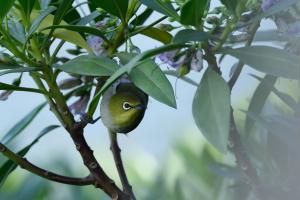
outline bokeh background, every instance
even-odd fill
[[[151,99],[144,119],[138,127],[128,135],[123,135],[119,137],[124,162],[131,183],[139,199],[233,199],[233,190],[238,189],[243,196],[243,188],[233,185],[231,178],[221,178],[218,174],[220,167],[214,164],[226,160],[227,164],[234,166],[234,159],[231,154],[221,155],[207,143],[194,123],[192,115],[192,99],[196,89],[195,87],[175,78],[170,77],[171,82],[175,89],[177,100],[177,109],[171,108]],[[83,187],[69,186],[44,180],[21,169],[17,168],[0,189],[0,199],[77,199],[106,199],[105,194],[100,194],[98,190],[90,186]],[[83,164],[69,136],[63,129],[59,128],[43,137],[30,151],[26,156],[29,161],[51,171],[66,175],[83,176],[88,173]],[[13,125],[20,120],[36,106],[44,101],[42,95],[19,92],[15,92],[8,101],[0,102],[0,137],[6,133]],[[87,127],[85,133],[86,138],[98,160],[110,176],[120,184],[109,147],[109,140],[107,131],[99,120],[97,123]],[[46,106],[38,116],[18,137],[10,146],[17,150],[30,143],[46,125],[60,124]],[[233,91],[232,103],[236,110],[241,110],[247,108],[250,98],[258,83],[249,73],[260,74],[246,67]],[[133,37],[133,43],[144,50],[160,46],[161,44],[149,38],[141,36]],[[231,67],[236,61],[232,58],[226,58],[222,65],[223,73],[227,79]],[[279,100],[271,96],[265,109],[270,111],[274,110],[274,105],[281,106]],[[260,30],[267,30],[276,28],[271,20],[263,20]],[[202,73],[191,72],[188,76],[199,83]],[[29,87],[35,87],[29,76],[24,76],[23,84]],[[8,82],[15,78],[15,75],[0,76],[0,82]],[[60,52],[62,56],[73,57],[64,51],[72,46],[66,43]],[[241,127],[244,115],[241,111],[237,111],[236,115]],[[287,84],[293,84],[288,81],[281,81],[278,87],[286,88]],[[148,22],[159,18],[160,14],[154,14]],[[219,1],[212,1],[212,7],[219,6]],[[239,174],[230,174],[235,177]],[[77,10],[83,15],[82,10]]]

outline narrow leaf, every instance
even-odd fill
[[[289,95],[287,93],[281,92],[275,88],[275,84],[271,81],[271,82],[264,80],[264,79],[252,74],[250,75],[255,78],[261,82],[261,81],[265,81],[266,86],[269,86],[272,92],[285,103],[293,110],[296,109],[297,105],[297,102]]]
[[[28,67],[18,67],[20,68],[16,68],[3,71],[0,71],[0,76],[7,74],[14,73],[21,73],[26,72],[37,71],[41,70],[40,68]]]
[[[177,18],[179,17],[176,11],[172,5],[171,3],[167,3],[162,0],[140,0],[141,3],[145,5],[149,8],[150,8],[167,16]]]
[[[257,87],[250,101],[250,103],[248,107],[248,112],[253,113],[256,115],[260,115],[261,112],[264,106],[266,101],[270,94],[277,80],[277,78],[273,76],[269,75],[266,75]],[[255,121],[248,115],[246,116],[245,125],[245,130],[248,134],[251,131]]]
[[[238,5],[238,0],[221,0],[222,4],[224,4],[227,8],[229,10],[233,13],[235,13],[236,6]]]
[[[30,16],[30,12],[31,12],[34,6],[36,0],[18,0],[21,6],[21,7],[23,10],[26,16],[28,17]]]
[[[23,26],[20,22],[16,21],[9,21],[8,26],[10,35],[15,39],[22,44],[24,44],[26,40],[25,35],[25,31]]]
[[[12,160],[8,160],[1,166],[0,171],[0,188],[4,183],[7,178],[11,172],[12,172],[16,169],[18,165],[14,162]],[[29,150],[30,150],[33,145],[37,143],[39,139],[48,133],[55,129],[61,127],[58,125],[52,125],[47,127],[41,131],[36,139],[32,142],[17,153],[19,156],[24,157]]]
[[[153,12],[153,10],[148,8],[144,11],[144,12],[139,15],[133,20],[132,19],[131,25],[135,26],[139,26],[144,24],[146,20],[150,17]]]
[[[50,96],[50,94],[48,92],[33,88],[20,87],[12,85],[7,84],[0,82],[0,90],[16,91],[19,91],[30,92],[44,94]]]
[[[105,10],[109,13],[113,15],[117,16],[122,19],[125,19],[128,6],[128,1],[130,0],[100,0],[102,1],[96,0],[91,0],[91,2],[94,6],[99,7]]]
[[[33,120],[37,115],[38,114],[39,114],[43,107],[44,108],[46,104],[47,103],[42,103],[36,107],[30,112],[25,116],[18,122],[5,134],[1,140],[2,143],[6,144],[8,143],[25,129]]]
[[[252,46],[250,47],[245,47],[234,49],[229,49],[229,48],[221,50],[221,54],[222,53],[228,54],[237,58],[241,61],[253,68],[262,72],[275,76],[294,79],[299,79],[300,65],[300,58],[297,56],[289,53],[284,50],[278,49],[273,47],[265,46]]]
[[[171,43],[172,39],[172,35],[171,34],[167,32],[154,27],[150,27],[152,28],[147,28],[147,29],[140,32],[140,33],[149,37],[155,40],[162,42],[163,44],[167,44]]]
[[[93,76],[109,76],[113,74],[118,68],[118,65],[112,60],[106,57],[96,56],[83,55],[75,58],[56,68],[66,72],[71,73],[82,75]]]
[[[81,20],[77,23],[75,24],[80,26],[85,25],[89,23],[101,15],[100,14],[98,11],[95,11],[90,14],[80,19]]]
[[[173,70],[167,70],[162,72],[164,72],[164,74],[172,76],[184,81],[194,86],[198,87],[199,83],[196,82],[190,78],[185,76],[181,77],[179,77],[178,72]]]
[[[0,23],[1,25],[4,18],[7,14],[13,5],[15,1],[16,0],[3,0],[1,1],[0,12]]]
[[[55,26],[50,26],[45,28],[42,30],[41,31],[49,29],[53,30],[58,29],[64,29],[81,33],[86,33],[98,36],[105,40],[106,41],[108,41],[105,36],[103,32],[96,28],[86,26],[74,25],[53,25]]]
[[[61,0],[59,4],[59,6],[56,12],[55,11],[55,15],[53,21],[53,25],[55,25],[60,24],[60,23],[63,19],[63,18],[72,5],[73,1],[74,0]]]
[[[189,0],[183,5],[181,11],[180,22],[184,25],[191,25],[197,27],[199,27],[200,24],[202,24],[202,18],[206,9],[207,5],[207,0]]]
[[[185,29],[180,31],[175,35],[173,39],[173,43],[183,43],[193,41],[204,41],[208,40],[209,36],[209,34],[204,32],[199,31],[190,29]]]
[[[194,98],[192,107],[193,109],[192,111],[195,122],[197,126],[208,141],[215,147],[222,152],[226,152],[227,148],[227,144],[229,132],[230,108],[230,93],[229,88],[225,80],[216,73],[212,69],[208,68],[203,76]]]
[[[161,102],[174,108],[176,108],[176,102],[174,92],[172,87],[169,81],[161,70],[153,60],[149,60],[145,62],[144,62],[136,67],[129,73],[129,77],[132,82],[146,93],[151,96],[155,99]]]
[[[44,19],[54,11],[56,10],[56,7],[51,6],[49,7],[45,10],[41,11],[40,15],[33,21],[31,26],[27,34],[27,38],[31,36],[38,28]]]
[[[53,34],[53,37],[61,39],[74,44],[88,50],[90,50],[86,42],[79,33],[75,32],[76,31],[71,31],[63,29],[58,29],[60,30],[55,30]],[[54,16],[50,14],[46,17],[44,19],[40,24],[37,29],[39,31],[43,30],[41,33],[47,34],[50,33],[50,30],[45,30],[44,29],[48,27],[51,24],[53,24]],[[32,11],[31,16],[31,21],[33,21],[40,15],[38,12],[34,11]],[[62,22],[58,25],[68,25],[65,21],[60,21]]]

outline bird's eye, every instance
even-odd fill
[[[124,110],[128,110],[132,108],[132,107],[128,102],[124,102],[123,104],[123,108]]]

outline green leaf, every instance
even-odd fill
[[[22,44],[24,44],[26,40],[25,35],[25,31],[23,25],[17,21],[9,21],[8,26],[10,35],[15,39]]]
[[[103,9],[109,13],[113,15],[117,16],[122,19],[125,19],[128,6],[128,0],[100,0],[102,1],[96,0],[91,0],[90,2],[97,7],[99,7]]]
[[[236,181],[243,181],[244,177],[242,172],[239,168],[230,166],[222,163],[216,163],[218,162],[214,163],[209,166],[209,170],[216,174],[216,175],[223,176],[221,177],[232,179]]]
[[[176,11],[172,5],[171,3],[167,3],[162,0],[140,0],[141,3],[145,5],[149,8],[150,8],[167,16],[177,18],[179,17]]]
[[[297,56],[280,49],[275,48],[267,46],[253,46],[249,47],[245,47],[234,49],[227,48],[220,51],[222,53],[228,54],[237,58],[241,61],[253,68],[262,72],[275,76],[294,79],[299,79],[300,64],[300,58]]]
[[[267,117],[263,117],[254,113],[247,111],[246,114],[260,126],[266,129],[272,134],[280,138],[280,139],[284,145],[289,147],[288,149],[294,154],[298,156],[299,154],[299,124],[300,118],[299,118],[292,116],[287,116],[275,115]]]
[[[204,41],[208,40],[209,36],[209,34],[208,33],[195,30],[189,29],[185,29],[180,31],[175,35],[173,39],[173,43],[183,43],[193,41]]]
[[[37,18],[35,18],[27,34],[27,39],[36,31],[44,19],[54,11],[56,10],[56,7],[51,6],[46,9],[47,10],[42,10],[40,14]]]
[[[215,72],[212,69],[208,68],[205,73],[196,92],[193,102],[192,111],[195,122],[197,126],[208,141],[215,147],[222,152],[227,152],[227,144],[229,132],[230,112],[230,91],[228,86],[224,79]]]
[[[8,160],[1,166],[0,171],[0,187],[2,186],[9,175],[9,174],[15,170],[18,165],[13,161],[12,160]],[[36,139],[32,142],[17,153],[19,156],[24,157],[29,150],[30,150],[33,145],[37,143],[39,139],[48,133],[55,129],[61,127],[58,125],[50,125],[41,131]]]
[[[28,92],[39,93],[44,94],[50,96],[51,96],[48,92],[33,88],[20,87],[12,85],[7,84],[0,82],[0,90],[16,91],[21,91]]]
[[[116,81],[123,75],[125,74],[129,74],[132,69],[140,64],[144,60],[163,52],[169,51],[180,48],[187,47],[188,47],[188,45],[178,44],[170,44],[158,48],[146,51],[136,56],[132,59],[124,66],[118,69],[113,75],[109,77],[103,86],[102,86],[100,91],[94,96],[90,104],[88,109],[88,113],[89,117],[92,117],[94,112],[95,112],[97,106],[100,99],[101,94],[105,91]]]
[[[30,12],[31,12],[34,6],[36,0],[18,0],[20,4],[23,11],[28,18],[30,16]]]
[[[41,31],[49,29],[53,30],[58,29],[64,29],[81,33],[86,33],[98,36],[105,40],[106,41],[108,41],[105,36],[103,32],[100,30],[96,28],[86,26],[76,25],[53,25],[55,26],[50,26],[43,29]]]
[[[142,63],[136,67],[132,69],[133,70],[129,73],[129,77],[132,82],[146,93],[151,96],[155,99],[161,102],[174,108],[176,108],[176,101],[173,89],[169,81],[161,70],[153,60],[149,60]]]
[[[150,17],[153,12],[153,10],[148,8],[144,11],[144,12],[139,15],[133,20],[132,19],[131,25],[135,26],[139,26],[144,24],[146,20]]]
[[[148,28],[140,32],[140,33],[149,37],[155,40],[162,42],[163,44],[167,44],[171,43],[172,39],[172,35],[171,34],[167,32],[154,27],[149,27],[151,28]]]
[[[198,87],[199,83],[196,82],[190,78],[185,76],[181,77],[179,77],[178,72],[173,70],[167,70],[162,72],[164,72],[164,74],[172,76],[184,81],[194,86]]]
[[[275,85],[273,81],[265,80],[262,78],[252,74],[250,75],[255,78],[261,82],[261,81],[265,81],[265,85],[270,87],[271,91],[279,98],[291,108],[292,110],[296,109],[297,103],[289,94],[282,92],[280,92],[280,91],[276,89],[274,85]]]
[[[60,23],[63,19],[67,12],[72,6],[73,0],[63,0],[59,1],[56,2],[59,2],[59,6],[56,12],[55,13],[53,21],[53,25],[57,25],[60,24]]]
[[[289,38],[280,33],[276,30],[263,30],[265,31],[260,31],[256,32],[254,39],[254,41],[259,42],[272,41],[270,42],[277,41],[287,41],[288,39]]]
[[[0,23],[1,25],[4,18],[10,10],[13,5],[15,1],[16,0],[1,0],[0,13]]]
[[[0,71],[0,76],[7,74],[14,73],[18,73],[29,72],[34,71],[38,71],[42,70],[40,68],[28,67],[18,67],[20,68],[15,68],[3,71]]]
[[[229,10],[233,13],[235,13],[236,6],[238,5],[238,0],[221,0],[222,4],[226,6],[228,10]]]
[[[70,73],[82,75],[93,76],[109,76],[113,74],[119,68],[117,64],[112,60],[106,57],[96,56],[84,55],[75,58],[58,67],[57,68],[63,71]]]
[[[16,64],[3,63],[2,64],[0,60],[0,70],[11,69],[12,69],[20,68],[20,66]]]
[[[7,144],[8,143],[15,137],[23,131],[33,120],[42,109],[43,108],[45,107],[46,103],[42,103],[36,107],[25,116],[18,122],[5,134],[1,140],[1,143]]]
[[[269,96],[277,80],[277,77],[272,76],[270,75],[266,75],[257,87],[250,101],[250,103],[248,107],[248,112],[252,113],[256,115],[260,115],[267,99]],[[254,120],[248,115],[246,116],[245,125],[245,129],[246,133],[250,133],[254,124]]]
[[[74,44],[88,50],[90,50],[90,49],[86,42],[78,32],[61,29],[59,30],[55,30],[53,34],[54,37],[61,39]],[[50,32],[50,30],[44,30],[44,29],[48,27],[51,24],[53,24],[54,16],[50,14],[46,17],[45,17],[43,21],[39,25],[37,30],[40,31],[43,29],[42,33],[47,34],[51,33]],[[40,14],[38,12],[34,11],[31,14],[31,19],[32,23]],[[60,21],[62,22],[58,25],[68,25],[65,21]]]
[[[52,0],[39,0],[40,6],[42,10],[43,10],[47,9],[51,1]]]
[[[75,24],[81,26],[84,25],[85,25],[89,23],[93,20],[100,16],[100,13],[97,11],[95,11],[90,14],[84,17],[82,17],[78,23]]]
[[[208,1],[206,0],[189,0],[183,5],[181,11],[180,22],[184,25],[191,25],[197,27],[202,24],[202,18],[207,7]]]

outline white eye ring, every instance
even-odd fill
[[[123,104],[123,108],[124,110],[128,110],[132,108],[132,107],[128,102],[124,102]]]

